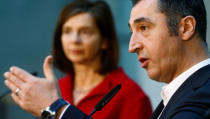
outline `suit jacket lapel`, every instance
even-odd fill
[[[209,77],[210,79],[210,65],[208,65],[202,68],[197,71],[186,80],[174,94],[169,101],[161,115],[160,119],[167,119],[169,115],[173,113],[173,112],[177,107],[179,103],[183,101],[183,97],[190,92],[191,92],[195,89],[197,89],[201,87],[208,79]]]

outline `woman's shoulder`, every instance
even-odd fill
[[[58,80],[59,84],[60,85],[69,84],[69,81],[70,83],[72,78],[70,74],[68,74],[62,77]]]

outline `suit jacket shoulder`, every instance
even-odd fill
[[[210,65],[208,65],[202,68],[197,71],[186,80],[175,93],[170,100],[163,111],[161,115],[160,119],[204,119],[207,111],[210,107]]]

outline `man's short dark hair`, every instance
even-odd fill
[[[207,46],[206,39],[207,22],[206,11],[205,6],[203,0],[158,0],[158,5],[160,12],[164,13],[168,19],[167,18],[167,22],[170,34],[174,35],[178,35],[178,24],[181,18],[183,18],[187,16],[192,16],[195,18],[196,22],[196,26],[195,33],[198,33],[199,36]],[[133,6],[135,6],[140,0],[132,0]]]
[[[102,1],[91,2],[87,0],[75,0],[64,8],[61,13],[56,27],[54,37],[53,48],[52,52],[54,60],[54,65],[63,72],[66,73],[74,73],[73,65],[71,61],[65,56],[62,46],[61,42],[62,28],[64,23],[71,17],[81,13],[86,13],[90,14],[93,18],[96,24],[99,29],[101,36],[103,37],[102,40],[106,40],[107,45],[107,49],[102,50],[101,66],[98,72],[102,74],[105,74],[110,72],[116,69],[118,64],[118,48],[117,37],[114,25],[114,23],[112,15],[110,8],[106,2]]]

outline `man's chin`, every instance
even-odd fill
[[[158,78],[152,78],[150,77],[151,80],[158,82],[164,82],[162,81]]]
[[[156,74],[150,70],[151,71],[147,70],[146,69],[148,77],[152,80],[160,82],[159,81],[159,77],[156,75],[158,74]]]
[[[154,81],[159,82],[163,82],[164,83],[165,82],[164,79],[153,75],[149,75],[148,73],[149,78]]]
[[[165,83],[171,83],[167,81],[166,82],[166,78],[156,78],[152,77],[154,78],[150,77],[150,79],[156,81],[156,82]]]

